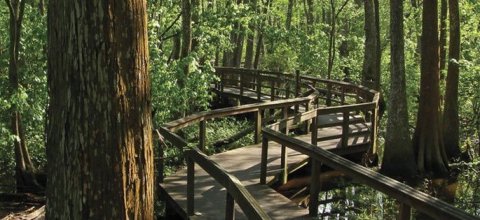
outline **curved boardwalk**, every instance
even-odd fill
[[[215,85],[214,91],[220,95],[236,98],[251,104],[197,113],[165,124],[159,131],[165,140],[183,151],[186,158],[187,166],[164,179],[160,187],[161,197],[167,201],[167,212],[174,210],[177,215],[185,219],[306,219],[317,216],[319,184],[320,164],[325,164],[342,172],[398,200],[401,204],[400,219],[410,219],[410,206],[428,214],[437,219],[478,219],[439,200],[389,178],[344,159],[340,155],[365,153],[370,156],[376,153],[377,114],[379,93],[366,88],[347,83],[320,79],[298,74],[289,74],[252,70],[225,68],[217,68],[216,71],[221,81]],[[209,156],[202,153],[205,149],[207,120],[215,119],[239,114],[253,114],[254,122],[254,140],[256,144]],[[306,162],[308,158],[312,164],[312,178],[310,184],[310,209],[301,208],[267,185],[274,180],[285,183],[290,172]],[[199,126],[199,135],[198,148],[187,147],[187,142],[173,132],[188,126]],[[160,173],[164,164],[160,164]]]

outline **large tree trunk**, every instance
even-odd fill
[[[148,55],[146,1],[130,0],[116,2],[112,1],[50,0],[48,6],[48,71],[49,103],[47,137],[48,174],[46,219],[153,219],[153,193],[154,185],[150,83],[148,72]]]
[[[16,188],[18,192],[32,192],[40,190],[41,188],[36,180],[35,175],[36,170],[31,160],[26,143],[25,131],[22,125],[21,115],[19,108],[15,102],[12,102],[12,105],[10,109],[10,127],[12,134],[16,136],[14,141],[15,169]],[[8,73],[10,94],[12,97],[19,92],[20,83],[19,82],[19,54],[21,46],[21,34],[26,0],[6,0],[6,3],[9,9],[9,35],[10,39],[9,44],[9,62]]]
[[[416,174],[416,168],[414,156],[409,133],[408,114],[406,91],[404,45],[403,12],[403,0],[390,0],[390,29],[391,43],[390,96],[388,103],[388,111],[387,132],[385,142],[384,153],[381,172],[391,176],[401,176],[405,178],[410,178]]]
[[[460,45],[460,25],[458,0],[449,0],[450,16],[450,38],[449,53],[448,72],[447,76],[446,87],[443,126],[444,124],[444,142],[448,158],[451,159],[458,157],[460,155],[459,140],[459,130],[458,95],[459,73]]]
[[[421,48],[421,75],[420,96],[417,120],[413,141],[413,145],[416,152],[417,162],[420,172],[429,174],[440,175],[445,175],[448,171],[448,163],[443,142],[441,121],[440,114],[439,62],[438,14],[438,5],[437,0],[423,1]]]
[[[377,39],[377,32],[375,14],[376,16],[375,9],[374,0],[364,0],[365,19],[364,26],[365,34],[364,57],[362,75],[362,85],[376,90],[380,90],[380,72],[377,61],[378,60],[377,47],[378,44]]]

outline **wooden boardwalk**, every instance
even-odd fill
[[[259,183],[262,148],[261,143],[210,156],[209,158],[239,179],[269,216],[273,219],[309,219],[308,210],[300,207],[268,186]],[[195,166],[195,216],[189,218],[202,219],[222,219],[225,215],[225,202],[226,193],[224,188],[199,166]],[[161,185],[163,195],[167,197],[169,201],[174,201],[176,212],[187,219],[187,170],[185,168],[166,178]],[[319,127],[325,127],[318,129],[319,138],[337,136],[336,138],[318,142],[318,146],[329,150],[340,148],[339,142],[342,131],[341,123],[343,120],[340,114],[330,114],[317,119]],[[281,145],[270,141],[268,156],[268,169],[267,178],[269,182],[275,179],[281,171]],[[236,98],[243,97],[244,99],[257,100],[257,93],[245,89],[241,97],[239,88],[224,88],[223,92],[217,91],[217,93]],[[289,170],[308,159],[308,156],[287,148]],[[352,133],[362,132],[368,130],[368,123],[358,120],[349,126]],[[349,138],[349,145],[369,144],[369,136],[361,135]],[[248,219],[237,205],[236,210],[236,219]],[[297,139],[307,142],[311,142],[311,135],[296,136]],[[270,96],[262,95],[260,101],[267,102],[271,100]],[[354,116],[351,120],[358,118]]]
[[[363,183],[396,199],[400,205],[400,219],[410,219],[410,206],[436,219],[479,219],[446,203],[390,178],[345,159],[340,155],[364,153],[370,156],[376,153],[377,117],[379,93],[364,87],[343,82],[328,80],[307,76],[264,71],[227,68],[216,68],[220,82],[213,87],[217,94],[242,100],[252,104],[197,113],[165,124],[158,130],[163,139],[181,150],[187,160],[187,168],[182,169],[164,179],[160,186],[160,194],[167,202],[167,212],[173,211],[183,219],[307,219],[318,216],[318,194],[321,186],[316,177],[320,175],[320,164],[326,165],[342,172],[356,180]],[[206,125],[207,120],[247,113],[254,113],[254,143],[260,143],[209,156],[205,155]],[[310,198],[307,209],[302,208],[271,188],[267,183],[275,181],[287,182],[287,174],[308,160],[311,166]],[[199,124],[199,133],[198,148],[190,148],[184,139],[174,133],[180,129]],[[286,135],[297,128],[308,133],[304,135]],[[160,153],[159,176],[163,177],[163,154]],[[160,144],[160,152],[164,149]],[[275,122],[270,124],[273,117]]]

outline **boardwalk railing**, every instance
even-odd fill
[[[234,219],[235,213],[235,202],[239,205],[245,215],[249,219],[271,219],[263,210],[255,199],[236,177],[230,174],[216,163],[210,159],[198,149],[194,148],[185,152],[187,160],[187,212],[188,216],[194,215],[194,200],[195,164],[197,164],[203,169],[221,185],[226,188],[226,201],[225,219]]]
[[[188,215],[193,214],[194,207],[193,198],[193,168],[195,163],[199,164],[208,173],[227,189],[227,207],[228,219],[232,212],[232,197],[238,203],[251,202],[255,207],[256,202],[244,192],[240,182],[216,164],[212,163],[201,152],[205,150],[206,140],[206,130],[207,120],[247,113],[253,113],[255,122],[254,131],[254,142],[259,144],[262,127],[265,123],[269,110],[276,109],[281,109],[283,119],[304,122],[307,126],[307,131],[312,130],[312,136],[317,130],[317,115],[332,114],[341,112],[349,125],[350,112],[354,112],[358,115],[360,111],[364,111],[362,120],[369,121],[372,127],[376,124],[376,111],[378,104],[378,92],[348,83],[320,79],[313,77],[301,76],[298,71],[294,74],[290,74],[262,71],[227,68],[216,68],[221,80],[216,86],[216,89],[222,92],[227,88],[237,88],[239,92],[238,97],[240,98],[248,93],[254,93],[257,101],[262,101],[262,97],[269,96],[269,102],[264,102],[201,112],[167,123],[162,127],[158,129],[161,139],[182,150],[188,161],[188,206]],[[187,141],[174,133],[180,129],[198,124],[199,128],[198,150],[188,150]],[[160,147],[160,164],[159,169],[160,183],[163,179],[163,147]],[[245,205],[241,205],[245,212],[253,212],[259,216],[263,216],[262,211]],[[371,127],[370,131],[372,138],[370,144],[374,146],[376,131]],[[284,125],[280,123],[276,125],[287,133],[289,129],[288,123]],[[286,166],[286,158],[285,151],[282,151],[282,165]],[[344,126],[345,135],[342,134],[342,139],[348,138],[349,129]],[[298,116],[288,117],[291,110]],[[348,105],[348,107],[340,106],[334,105]],[[326,109],[322,112],[320,106]],[[338,126],[334,123],[328,126]],[[300,97],[305,93],[307,97]],[[230,186],[233,182],[235,186]],[[342,122],[342,126],[346,124]]]
[[[453,220],[454,219],[462,220],[473,219],[479,219],[462,210],[454,207],[451,205],[427,194],[419,191],[409,186],[352,162],[340,156],[341,152],[331,152],[318,147],[316,145],[304,142],[286,135],[269,127],[263,128],[262,151],[262,156],[260,180],[260,184],[266,184],[266,179],[269,141],[275,142],[309,156],[312,160],[312,170],[310,186],[310,191],[309,212],[311,216],[318,216],[318,196],[320,189],[320,183],[318,178],[320,175],[320,166],[323,164],[340,171],[360,182],[382,192],[387,195],[392,197],[403,204],[403,210],[408,212],[400,213],[401,219],[410,219],[410,207],[414,207],[419,211],[437,219]],[[307,118],[312,117],[311,113],[303,114]],[[287,124],[287,122],[281,122],[280,123]],[[313,137],[312,142],[315,142]]]

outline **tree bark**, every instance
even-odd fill
[[[450,37],[448,71],[446,85],[445,102],[443,120],[444,141],[447,155],[450,160],[456,158],[460,155],[459,138],[459,128],[458,95],[459,73],[460,45],[461,40],[460,35],[459,5],[458,0],[449,0],[450,16]]]
[[[286,25],[286,30],[290,30],[291,29],[291,25],[293,13],[294,0],[288,0],[288,4],[286,18],[286,22],[285,27]]]
[[[153,193],[154,185],[150,81],[148,73],[148,55],[146,1],[132,0],[116,2],[112,1],[50,0],[48,6],[48,70],[49,104],[47,134],[47,145],[48,173],[46,219],[153,219]]]
[[[390,97],[388,101],[388,111],[387,130],[385,142],[384,153],[381,172],[391,176],[400,176],[404,178],[410,178],[416,174],[416,168],[414,156],[409,133],[408,112],[406,93],[405,66],[404,49],[403,5],[403,0],[390,0],[390,30],[391,42],[390,93]]]
[[[421,75],[420,96],[416,127],[413,140],[413,144],[416,154],[418,168],[421,173],[432,174],[438,176],[442,176],[448,174],[448,163],[443,142],[443,137],[440,114],[439,62],[438,13],[438,4],[437,0],[423,1],[421,48]]]
[[[378,44],[377,39],[376,16],[375,9],[374,0],[364,0],[365,19],[364,26],[365,34],[364,57],[362,75],[362,85],[376,90],[380,90],[380,70],[376,67],[378,67],[378,53],[377,46]]]
[[[447,27],[446,22],[447,24],[448,5],[447,0],[441,0],[440,25],[440,76],[440,80],[441,84],[444,81],[445,77],[443,70],[445,69],[446,59],[446,54],[447,50],[446,46],[447,40]]]
[[[27,148],[25,132],[21,118],[21,114],[15,100],[13,100],[10,110],[10,130],[16,137],[14,141],[15,169],[16,188],[18,192],[34,192],[42,189],[38,183],[35,177],[36,170],[32,162]],[[20,92],[19,71],[19,57],[21,46],[21,38],[22,26],[26,1],[24,0],[5,0],[6,3],[9,10],[9,35],[10,39],[9,44],[9,61],[8,72],[10,96],[14,99],[16,95]]]
[[[246,53],[245,58],[244,68],[251,69],[253,68],[254,49],[255,33],[256,29],[254,24],[255,23],[251,22],[249,24],[249,29],[250,31],[247,37]],[[257,0],[250,0],[249,2],[251,7],[253,11],[257,12]]]

